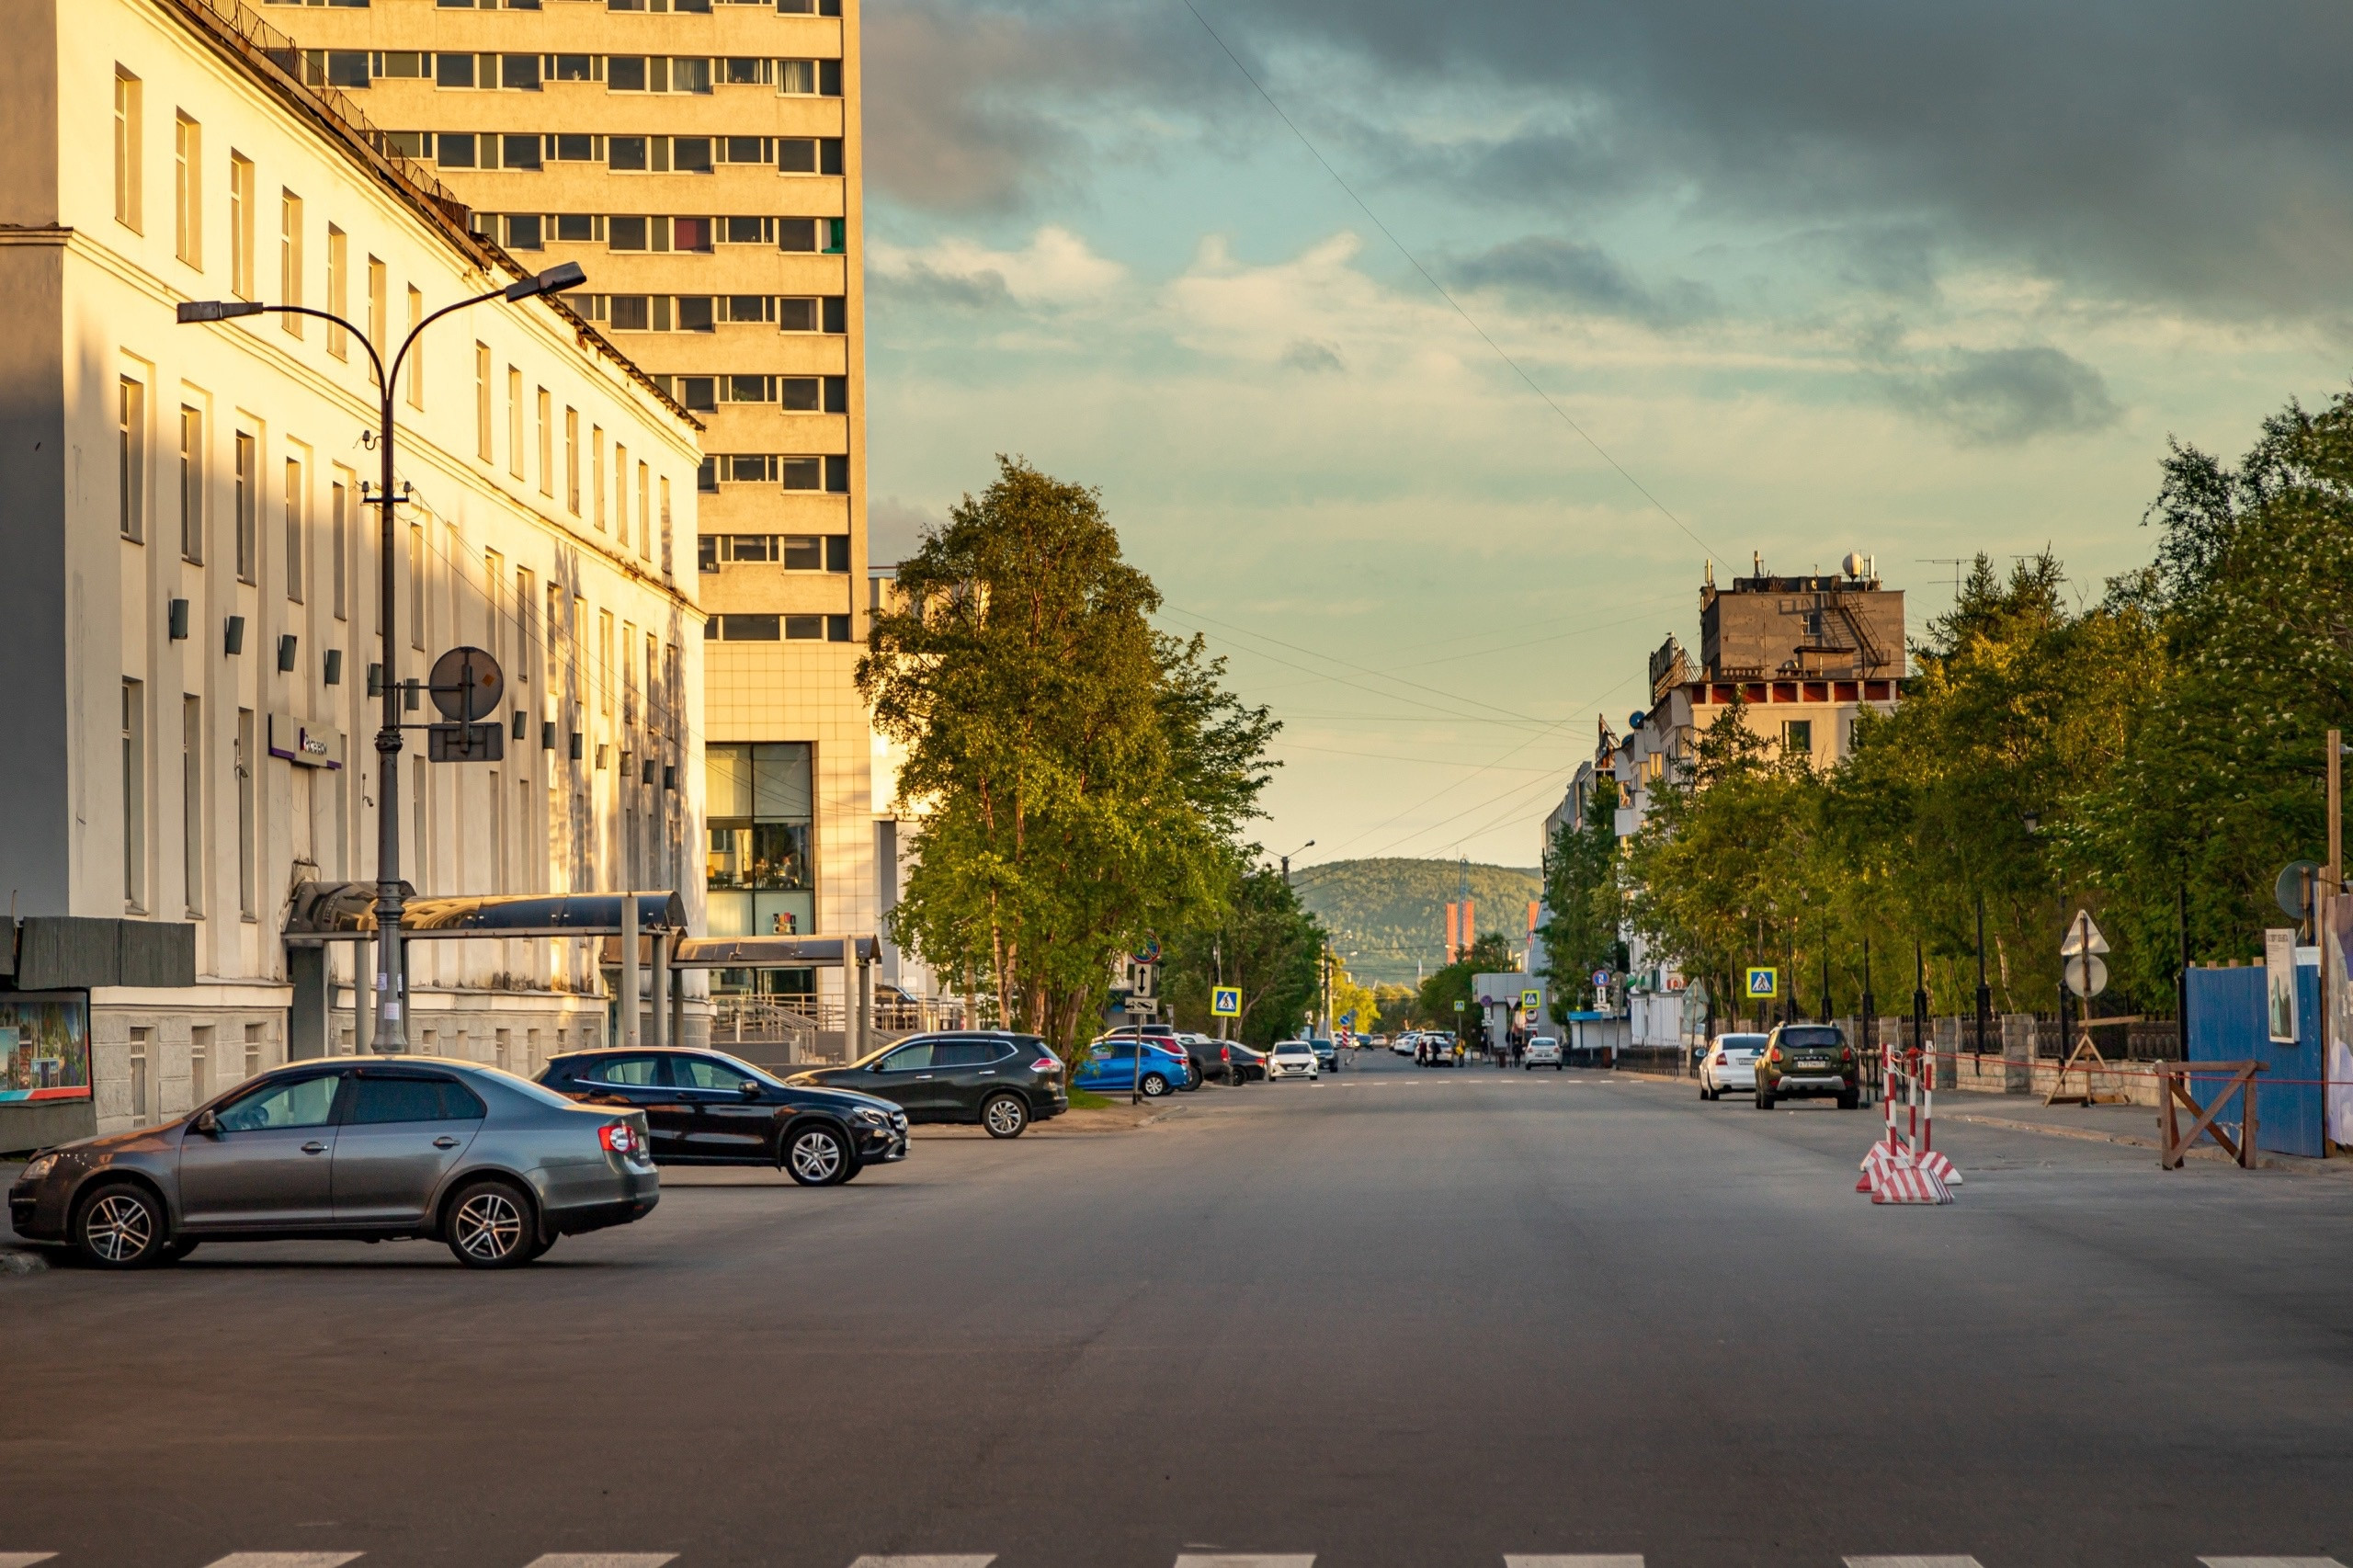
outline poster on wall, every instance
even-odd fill
[[[91,1099],[87,993],[0,993],[0,1106]]]
[[[2299,1037],[2297,999],[2294,930],[2270,927],[2264,932],[2267,978],[2267,1007],[2269,1040],[2273,1043],[2293,1044]]]
[[[2339,1144],[2353,1144],[2353,894],[2325,899],[2322,908],[2325,1006],[2325,1136]]]

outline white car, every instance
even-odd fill
[[[1563,1068],[1563,1057],[1560,1042],[1554,1037],[1533,1037],[1527,1042],[1522,1059],[1524,1069],[1530,1070],[1540,1065],[1552,1065],[1558,1071]]]
[[[1418,1035],[1411,1030],[1400,1034],[1393,1041],[1391,1048],[1395,1054],[1410,1058],[1415,1055]]]
[[[1709,1100],[1720,1099],[1728,1090],[1752,1094],[1756,1087],[1755,1061],[1765,1046],[1767,1035],[1756,1033],[1729,1033],[1717,1037],[1702,1059],[1699,1070],[1700,1096]]]
[[[1303,1077],[1312,1081],[1320,1078],[1319,1063],[1311,1041],[1292,1040],[1277,1043],[1267,1054],[1267,1070],[1269,1082],[1289,1078]]]

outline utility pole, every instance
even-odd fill
[[[1983,1058],[1990,1017],[1991,994],[1986,975],[1984,933],[1984,904],[1981,889],[1976,894],[1975,903],[1977,959],[1976,1017],[1976,1053]]]

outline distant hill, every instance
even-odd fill
[[[1340,953],[1354,953],[1350,971],[1361,983],[1415,981],[1417,960],[1433,971],[1444,963],[1445,903],[1457,899],[1462,868],[1457,860],[1379,858],[1327,862],[1294,870],[1293,881],[1301,901],[1324,922]],[[1479,932],[1502,932],[1517,948],[1525,937],[1527,903],[1541,897],[1539,870],[1473,863],[1468,867],[1468,882]]]

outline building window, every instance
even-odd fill
[[[707,875],[709,928],[712,935],[745,936],[813,930],[815,871],[811,857],[813,819],[812,745],[797,744],[710,745],[705,748],[708,828]]]
[[[142,152],[142,82],[118,64],[115,73],[114,172],[114,215],[117,221],[134,232],[143,232]]]
[[[1792,756],[1811,757],[1813,749],[1812,722],[1807,720],[1785,720],[1781,728],[1784,750]]]
[[[511,475],[520,481],[526,474],[526,418],[523,398],[523,376],[519,369],[510,365],[507,369],[508,428],[508,469]]]
[[[252,709],[238,709],[234,763],[237,808],[239,910],[248,920],[256,916],[256,869],[255,857],[256,832],[255,773],[257,766],[256,714]]]
[[[477,458],[485,463],[494,461],[493,426],[494,422],[492,381],[493,369],[492,351],[486,345],[476,342],[477,400]]]
[[[177,113],[175,125],[175,253],[178,259],[193,267],[201,268],[201,126],[184,113]]]
[[[144,508],[147,483],[147,437],[143,383],[125,376],[119,381],[119,521],[121,537],[135,542],[144,540]]]
[[[349,562],[350,490],[346,481],[338,480],[331,487],[332,611],[335,619],[348,619],[347,580]]]
[[[230,161],[231,293],[239,299],[251,301],[257,296],[258,283],[255,269],[255,167],[252,161],[233,151]]]
[[[202,412],[184,404],[180,411],[180,438],[179,511],[180,548],[184,560],[199,564],[203,561],[205,486]]]
[[[330,224],[327,229],[326,280],[327,291],[326,311],[338,317],[347,316],[347,235],[336,226]],[[347,333],[339,324],[330,323],[326,329],[326,347],[331,356],[342,360],[347,357]]]
[[[388,283],[386,265],[381,260],[371,256],[368,259],[368,309],[367,330],[370,340],[380,354],[387,352],[388,302]]]
[[[411,643],[413,648],[421,650],[426,646],[425,531],[423,524],[413,524],[409,532],[408,568],[410,593]],[[391,671],[386,671],[386,678],[391,679]]]
[[[125,678],[121,697],[121,756],[123,802],[123,896],[127,908],[143,913],[145,899],[146,840],[145,756],[145,721],[142,682]]]
[[[419,337],[409,347],[406,394],[409,405],[421,412],[425,407],[425,344]],[[416,287],[409,286],[406,291],[408,306],[407,328],[413,333],[421,325],[425,313],[423,294]]]
[[[183,695],[182,818],[184,907],[189,918],[202,918],[204,909],[204,876],[203,746],[202,699],[196,696]]]
[[[573,516],[579,517],[581,510],[581,470],[579,446],[579,414],[575,408],[567,407],[564,412],[565,494],[567,509]]]
[[[650,507],[650,469],[647,463],[640,461],[637,466],[636,514],[639,551],[642,557],[650,557],[651,514]]]
[[[536,388],[536,411],[538,437],[538,488],[543,495],[552,496],[554,493],[553,451],[554,437],[551,396],[547,388]]]
[[[614,450],[614,529],[617,545],[627,546],[629,536],[629,516],[627,483],[629,469],[628,450],[626,446],[617,442]]]
[[[590,487],[592,497],[593,526],[600,532],[606,529],[606,505],[604,481],[604,434],[599,426],[592,426],[590,445],[591,462]]]
[[[256,437],[240,430],[234,437],[234,545],[236,575],[240,581],[250,584],[256,580],[258,454]]]
[[[281,190],[280,304],[300,306],[303,303],[302,286],[303,267],[302,201],[293,192]],[[303,316],[291,312],[282,312],[278,318],[284,331],[298,338],[303,336]]]
[[[290,458],[285,462],[283,504],[285,515],[286,591],[289,601],[299,604],[303,602],[306,570],[304,542],[306,520],[304,470],[302,462]]]
[[[598,706],[604,713],[610,715],[614,710],[614,619],[610,610],[599,610],[598,617],[597,672]]]

